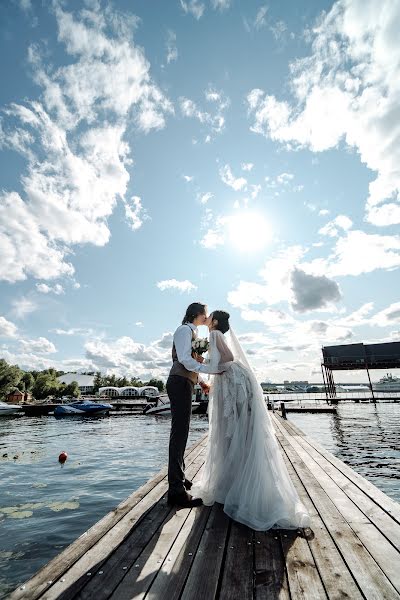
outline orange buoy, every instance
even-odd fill
[[[68,457],[67,453],[64,451],[62,451],[59,456],[59,459],[58,459],[61,464],[64,464]]]

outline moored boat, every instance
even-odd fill
[[[0,401],[0,416],[7,416],[16,414],[21,412],[22,410],[21,406],[19,405],[8,404],[8,403]]]
[[[84,416],[107,414],[113,408],[111,404],[106,403],[94,402],[84,400],[67,404],[59,405],[54,408],[54,416],[75,416],[79,415]]]
[[[167,396],[160,396],[155,403],[149,403],[144,409],[142,413],[148,415],[152,414],[157,415],[166,415],[171,416],[171,409],[169,400]],[[192,413],[195,413],[201,403],[194,401],[192,403]]]

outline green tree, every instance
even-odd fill
[[[73,381],[69,384],[65,385],[63,392],[63,395],[70,397],[74,397],[76,398],[80,396],[80,392],[78,384],[76,381]]]
[[[4,359],[0,359],[0,397],[4,397],[14,388],[18,387],[22,377],[23,373],[17,365],[9,365]]]
[[[153,378],[143,385],[149,386],[153,386],[158,388],[159,392],[163,392],[165,390],[165,386],[163,381],[158,379]]]
[[[34,377],[31,372],[24,372],[22,376],[22,380],[24,383],[26,392],[30,392],[32,389],[35,381]]]
[[[98,393],[100,387],[103,387],[103,378],[101,372],[96,372],[93,382],[94,392],[97,393]]]
[[[63,385],[57,379],[56,371],[53,369],[49,369],[38,374],[33,387],[33,396],[37,399],[44,399],[51,395],[58,396],[63,389]]]

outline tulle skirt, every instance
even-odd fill
[[[193,496],[202,498],[204,505],[211,505],[215,502],[223,504],[225,513],[235,520],[259,531],[264,531],[274,528],[301,528],[310,526],[309,516],[294,487],[285,465],[265,403],[262,391],[253,374],[242,363],[234,362],[223,374],[214,376],[211,389],[209,407],[209,433],[205,463],[201,479],[193,485],[191,492]]]

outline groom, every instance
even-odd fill
[[[204,388],[209,387],[197,377],[199,372],[208,373],[209,367],[197,361],[192,355],[192,341],[197,337],[197,327],[204,324],[207,318],[207,305],[196,302],[189,305],[181,325],[176,330],[173,337],[172,357],[173,363],[166,385],[171,407],[171,428],[169,448],[168,481],[169,485],[168,496],[168,503],[182,507],[201,506],[203,501],[199,498],[193,498],[188,492],[192,486],[192,482],[185,478],[184,454],[188,436],[191,414],[194,385],[198,383]]]

